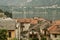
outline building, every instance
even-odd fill
[[[37,38],[40,40],[41,37],[40,37],[41,36],[40,31],[43,34],[43,31],[42,31],[44,28],[49,27],[49,24],[50,22],[44,19],[44,18],[37,18],[37,17],[34,17],[34,18],[25,18],[23,19],[21,18],[21,19],[17,19],[17,22],[20,23],[20,35],[21,37],[20,38],[24,39],[24,40],[28,40],[29,38],[32,38],[33,36]],[[33,34],[35,34],[33,35]],[[35,36],[34,35],[35,35]],[[40,35],[40,36],[39,35]]]
[[[55,20],[53,24],[52,22],[52,24],[48,29],[48,30],[50,34],[50,38],[53,40],[60,40],[60,20],[56,20],[56,22]]]
[[[7,35],[8,33],[8,38],[6,39],[11,40],[13,40],[11,39],[16,38],[16,31],[15,33],[16,27],[16,21],[10,18],[0,18],[0,29],[4,29],[8,30]]]
[[[20,38],[24,39],[24,40],[29,40],[27,39],[28,35],[27,33],[31,25],[31,24],[34,24],[34,25],[37,24],[37,20],[31,19],[30,18],[26,18],[26,19],[17,19],[17,22],[20,23]],[[26,38],[26,39],[25,39]]]

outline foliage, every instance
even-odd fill
[[[5,16],[3,14],[3,10],[0,9],[0,17],[1,17]]]
[[[7,40],[7,30],[3,29],[0,29],[0,40]]]
[[[17,40],[17,38],[13,38],[12,40]]]
[[[12,18],[12,13],[10,13],[7,11],[3,13],[8,17]]]
[[[3,12],[2,8],[1,10],[0,8],[0,12]]]
[[[37,38],[33,38],[33,40],[40,40]]]
[[[46,37],[42,37],[41,40],[47,40]]]
[[[32,40],[32,38],[29,38],[29,40]]]

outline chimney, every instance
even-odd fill
[[[32,18],[36,20],[39,18],[37,17]]]

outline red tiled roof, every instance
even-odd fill
[[[60,25],[60,21],[55,21],[52,25],[52,26],[48,28],[48,31],[51,33],[56,34],[60,34],[60,27],[59,27]]]
[[[24,22],[24,23],[28,22],[32,24],[37,24],[39,20],[46,20],[42,18],[35,19],[31,18],[24,18],[26,19],[20,18],[22,19],[17,19],[17,22]]]
[[[17,19],[17,22],[24,22],[26,20],[22,19]]]
[[[38,22],[38,20],[36,20],[32,19],[30,23],[33,24],[37,24]]]
[[[24,23],[28,22],[32,24],[37,24],[38,22],[38,20],[33,19],[29,19],[25,18],[27,19],[17,19],[17,22],[24,22]]]

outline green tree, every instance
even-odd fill
[[[7,11],[3,13],[8,17],[12,18],[12,13],[10,13]]]
[[[3,13],[3,10],[1,8],[0,11],[1,12]]]
[[[7,40],[7,30],[3,29],[0,29],[0,40]]]

